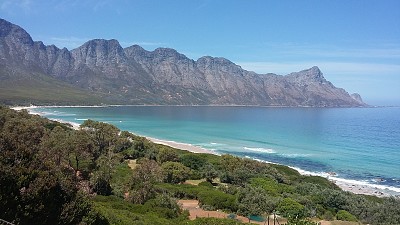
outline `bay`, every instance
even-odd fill
[[[369,184],[379,184],[399,193],[400,189],[400,108],[286,108],[252,107],[194,106],[110,106],[106,107],[46,107],[33,109],[33,111],[52,119],[57,119],[81,124],[86,118],[113,124],[122,129],[141,135],[166,140],[190,144],[207,149],[219,154],[227,153],[290,166],[324,176],[335,173],[338,178],[365,182]]]

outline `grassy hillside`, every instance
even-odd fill
[[[27,105],[31,104],[44,105],[92,105],[105,104],[110,103],[103,99],[101,94],[96,94],[90,93],[86,90],[79,89],[68,84],[45,75],[39,74],[41,73],[25,74],[17,73],[10,76],[8,71],[0,70],[0,104],[15,105]]]

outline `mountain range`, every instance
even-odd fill
[[[123,48],[117,40],[109,40],[97,39],[88,41],[78,48],[71,50],[65,48],[61,49],[53,45],[45,45],[40,41],[33,41],[30,35],[22,28],[0,18],[0,103],[7,104],[47,104],[51,105],[98,104],[181,105],[248,105],[302,107],[354,107],[367,106],[358,94],[351,95],[343,89],[335,87],[332,83],[326,80],[317,66],[283,76],[271,73],[261,74],[245,70],[232,62],[224,58],[205,56],[195,60],[189,58],[173,49],[167,48],[158,48],[153,51],[148,51],[137,45]]]

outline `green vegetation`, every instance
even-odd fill
[[[336,217],[338,220],[347,221],[357,221],[356,217],[348,212],[344,210],[339,210],[336,215]]]
[[[269,164],[227,155],[196,154],[153,143],[146,139],[118,129],[112,125],[89,120],[84,123],[79,130],[73,130],[67,125],[52,121],[33,115],[23,110],[19,112],[0,106],[0,218],[18,224],[190,224],[240,224],[234,219],[200,218],[193,221],[188,220],[188,212],[181,209],[177,203],[177,199],[197,199],[203,209],[219,210],[248,217],[257,215],[263,216],[275,213],[288,219],[288,224],[315,225],[309,218],[318,219],[352,221],[374,224],[400,224],[400,200],[393,198],[381,198],[352,194],[341,190],[324,178],[300,175],[297,171],[284,166]],[[188,184],[184,182],[190,179],[195,180]]]
[[[78,88],[56,79],[39,73],[35,73],[31,74],[10,74],[8,79],[1,80],[0,85],[0,104],[15,105],[28,105],[32,104],[51,105],[93,105],[106,104],[111,102],[104,99],[102,94],[98,93],[92,93],[82,89]],[[7,76],[9,72],[0,70],[1,76]]]

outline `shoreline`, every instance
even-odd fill
[[[400,108],[400,106],[380,106],[370,105],[364,106],[360,106],[328,107],[317,107],[302,105],[293,106],[271,105],[222,105],[218,104],[204,105],[170,105],[156,104],[126,105],[115,105],[109,104],[111,105],[52,105],[54,106],[46,105],[42,106],[38,105],[24,106],[13,106],[9,108],[14,109],[18,109],[41,108],[91,108],[114,107],[134,106],[139,107],[249,107],[272,108],[317,108],[321,109],[328,108],[384,108]]]
[[[170,147],[182,150],[185,150],[194,153],[201,153],[219,155],[217,153],[207,149],[196,146],[191,144],[183,143],[172,141],[163,140],[151,137],[145,136],[143,136],[147,139],[153,142],[153,143],[165,145]]]
[[[344,191],[350,192],[356,194],[368,195],[380,197],[395,197],[400,199],[400,188],[378,184],[372,184],[367,181],[353,180],[338,177],[334,172],[325,172],[321,173],[306,171],[295,167],[287,166],[298,171],[301,175],[312,176],[316,176],[323,177],[335,184]]]
[[[296,167],[285,165],[284,166],[297,170],[301,175],[312,176],[318,176],[323,177],[335,184],[344,191],[351,192],[355,194],[370,195],[380,197],[393,197],[400,198],[400,188],[399,188],[377,184],[372,184],[365,181],[354,180],[350,180],[338,177],[330,172],[319,173],[315,172],[306,171]],[[188,151],[193,153],[197,153],[221,155],[217,152],[204,148],[186,143],[182,143],[174,141],[164,140],[159,139],[147,136],[143,136],[156,144],[160,144],[179,149]],[[19,110],[26,109],[31,114],[39,114],[31,111],[32,109],[39,108],[44,108],[41,106],[31,106],[27,107],[11,107],[15,110]],[[78,123],[66,121],[58,119],[54,119],[48,118],[58,122],[70,124],[73,129],[79,129],[80,124]],[[251,158],[251,159],[261,161],[266,163],[283,165],[282,164]],[[109,107],[107,106],[65,106],[68,107]],[[63,106],[47,106],[48,108],[53,107],[65,107]]]
[[[266,163],[282,165],[297,170],[301,175],[310,176],[316,176],[323,177],[335,184],[344,191],[350,192],[356,194],[368,195],[380,197],[393,197],[400,198],[400,191],[390,190],[391,188],[383,185],[375,184],[370,184],[366,182],[354,180],[350,180],[342,178],[336,177],[336,175],[333,175],[328,172],[324,173],[317,173],[303,170],[299,168],[281,164],[277,163],[258,160],[259,161]],[[193,153],[204,153],[208,154],[221,155],[216,152],[190,144],[177,142],[173,141],[162,140],[150,137],[144,136],[149,140],[155,143],[160,144],[179,149],[189,151]],[[257,160],[252,158],[252,160]]]

